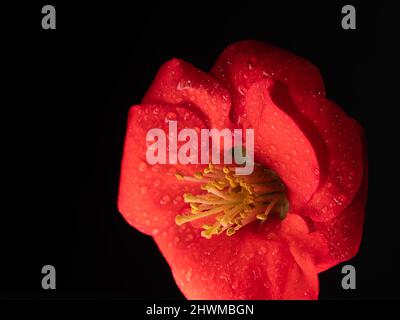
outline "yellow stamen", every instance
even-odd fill
[[[176,179],[194,182],[202,182],[200,189],[207,192],[197,195],[187,193],[183,194],[184,202],[190,204],[190,213],[183,215],[177,215],[175,221],[179,225],[195,220],[212,217],[215,221],[214,224],[205,224],[201,233],[202,236],[209,239],[214,235],[218,235],[225,232],[227,236],[232,236],[240,229],[250,223],[257,221],[263,222],[268,219],[271,213],[277,213],[283,220],[288,210],[288,203],[285,194],[284,186],[277,175],[273,171],[257,166],[252,175],[246,176],[236,176],[232,167],[222,167],[211,164],[201,172],[197,172],[191,177],[185,176],[180,173],[175,173]]]
[[[180,173],[175,173],[175,176],[178,180],[183,181],[184,180],[184,176]]]

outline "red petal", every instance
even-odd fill
[[[251,41],[246,41],[234,44],[227,48],[218,60],[212,71],[226,86],[232,90],[234,99],[234,106],[232,114],[235,120],[243,124],[251,117],[258,115],[246,105],[247,91],[251,89],[252,84],[265,79],[264,81],[277,80],[274,91],[271,95],[275,104],[290,116],[311,143],[318,161],[319,167],[315,167],[316,171],[320,176],[320,186],[317,193],[313,197],[306,214],[318,221],[326,221],[341,213],[353,198],[360,184],[362,173],[362,157],[361,145],[353,121],[338,107],[332,102],[323,98],[325,94],[322,80],[316,67],[307,61],[283,50],[262,43]],[[300,191],[300,187],[293,189],[290,181],[281,176],[290,189]],[[298,201],[291,193],[292,205],[296,205]],[[316,180],[313,185],[308,182],[303,186],[311,185],[314,189]],[[304,200],[309,197],[309,192],[305,190],[306,196]],[[280,159],[270,158],[272,162]],[[268,150],[264,150],[268,158]],[[265,139],[264,146],[269,142]],[[282,171],[277,170],[282,176]]]
[[[318,280],[316,270],[312,259],[304,259],[301,266],[297,264],[291,253],[289,246],[283,239],[276,235],[275,230],[279,229],[279,223],[272,222],[261,232],[258,224],[248,225],[231,237],[222,234],[209,240],[200,236],[200,231],[189,224],[171,228],[155,237],[156,242],[171,268],[175,279],[179,287],[188,299],[316,299],[318,294]]]
[[[149,165],[146,159],[146,135],[150,129],[157,128],[164,130],[168,144],[168,120],[177,120],[178,131],[184,128],[205,128],[204,121],[190,110],[183,107],[167,105],[138,105],[130,109],[122,163],[118,201],[119,210],[127,221],[136,228],[145,233],[155,235],[170,224],[174,224],[174,218],[185,206],[181,195],[185,192],[194,192],[200,190],[197,183],[185,183],[176,179],[174,173],[178,171],[184,174],[191,175],[197,171],[201,171],[202,167],[198,165],[162,164]],[[166,149],[167,156],[169,148]]]
[[[361,128],[359,128],[364,147],[364,173],[361,185],[351,204],[338,216],[326,222],[315,222],[314,225],[316,230],[324,235],[327,240],[332,261],[328,262],[323,269],[327,269],[335,265],[340,262],[345,261],[353,257],[358,251],[361,240],[364,220],[365,206],[367,197],[368,183],[368,176],[367,159],[366,146]]]
[[[229,89],[230,89],[235,101],[235,108],[232,113],[235,121],[245,113],[241,110],[239,101],[242,93],[249,88],[252,83],[268,78],[281,82],[287,85],[290,91],[309,92],[314,92],[324,96],[325,92],[324,85],[318,69],[308,61],[284,50],[261,42],[253,41],[242,41],[231,45],[225,49],[218,59],[211,72]]]
[[[311,232],[305,220],[297,214],[288,214],[281,224],[281,233],[280,235],[289,245],[291,252],[295,259],[298,265],[302,267],[302,269],[309,272],[312,271],[311,274],[316,270],[318,271],[326,265],[327,261],[331,261],[330,253],[328,243],[325,237],[322,233],[315,231]]]
[[[333,218],[339,214],[350,204],[359,188],[363,175],[363,149],[359,134],[358,125],[354,120],[350,118],[333,102],[317,95],[311,94],[303,94],[301,95],[293,94],[293,100],[300,112],[313,122],[327,148],[327,176],[309,202],[305,208],[304,213],[316,221],[326,221]]]
[[[243,123],[244,127],[250,126],[254,128],[255,144],[255,154],[256,160],[276,171],[288,188],[288,195],[292,208],[296,208],[299,204],[303,204],[308,201],[319,185],[320,177],[320,168],[314,148],[312,144],[297,124],[295,120],[274,103],[271,96],[271,91],[274,83],[270,80],[263,80],[252,85],[247,92],[244,101],[244,109],[247,115],[246,119]]]
[[[229,119],[228,117],[231,104],[231,98],[229,93],[224,86],[219,83],[216,79],[200,70],[190,64],[178,59],[172,59],[164,64],[160,69],[155,79],[146,94],[142,102],[145,103],[164,103],[185,105],[189,103],[193,109],[194,105],[208,117],[207,122],[209,127],[220,128],[229,128]]]

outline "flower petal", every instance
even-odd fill
[[[325,144],[327,149],[327,175],[309,202],[304,212],[306,214],[316,221],[327,221],[333,218],[342,212],[352,201],[360,185],[363,175],[363,149],[361,140],[359,135],[358,124],[344,113],[334,102],[314,94],[293,94],[293,100],[298,109],[309,119],[313,122]]]
[[[257,232],[259,224],[253,223],[230,237],[223,234],[214,237],[208,240],[200,236],[199,230],[189,224],[171,228],[155,237],[156,242],[170,266],[177,285],[188,299],[312,299],[316,299],[318,295],[318,279],[314,264],[299,266],[293,257],[288,244],[280,237],[268,238],[265,231]],[[274,223],[270,228],[269,233],[279,227],[279,223]]]
[[[290,91],[309,92],[313,92],[324,96],[325,92],[324,85],[318,69],[308,61],[282,49],[261,42],[253,41],[241,41],[233,44],[226,48],[220,56],[211,71],[231,92],[235,101],[232,113],[235,122],[241,119],[244,113],[240,104],[241,96],[253,83],[264,79],[269,78],[287,85]]]
[[[275,88],[271,94],[273,102],[291,117],[311,143],[318,160],[319,167],[315,168],[321,184],[313,198],[306,213],[313,219],[317,221],[326,221],[341,213],[352,200],[360,184],[362,175],[361,146],[353,121],[338,107],[332,102],[324,98],[325,94],[323,83],[317,68],[307,61],[283,50],[261,43],[253,41],[244,41],[232,45],[225,50],[216,63],[212,71],[221,82],[232,91],[234,102],[232,113],[234,120],[242,124],[255,113],[246,106],[247,92],[254,83],[262,80],[266,81],[275,80]],[[291,189],[290,183],[284,180]],[[294,200],[292,205],[299,201]]]
[[[277,173],[286,185],[288,189],[288,195],[291,207],[295,210],[306,203],[317,189],[320,181],[320,168],[318,159],[313,145],[303,131],[297,124],[296,121],[278,106],[274,102],[271,94],[275,83],[271,80],[263,80],[253,84],[246,93],[243,106],[247,115],[246,120],[242,123],[244,127],[250,126],[254,128],[255,144],[255,158],[263,164],[272,169]]]
[[[194,192],[199,190],[199,185],[195,183],[187,183],[177,180],[173,173],[178,171],[187,175],[191,175],[197,171],[201,171],[203,166],[192,164],[183,165],[179,164],[161,164],[149,165],[146,159],[146,153],[147,147],[146,136],[150,129],[157,128],[161,129],[165,132],[167,145],[166,149],[167,161],[169,149],[168,143],[169,139],[169,120],[177,120],[177,129],[190,128],[205,129],[205,122],[190,110],[184,107],[168,105],[145,105],[133,106],[130,110],[129,114],[122,162],[118,203],[119,210],[127,221],[133,226],[142,232],[154,235],[174,222],[174,218],[185,206],[182,196],[184,192]],[[185,142],[178,142],[179,147]]]
[[[288,244],[297,264],[307,271],[318,271],[326,265],[327,261],[331,260],[328,242],[323,233],[316,231],[311,231],[304,219],[299,215],[291,213],[281,222],[281,231],[280,235]]]
[[[188,63],[178,59],[172,59],[164,64],[160,69],[154,81],[143,99],[142,103],[164,103],[185,105],[189,104],[196,107],[204,113],[207,118],[207,126],[214,128],[229,128],[229,112],[231,105],[231,98],[229,93],[225,87],[218,81],[210,75],[200,70]]]
[[[352,258],[358,251],[361,242],[364,220],[365,206],[367,197],[368,183],[368,171],[366,145],[361,127],[359,125],[359,131],[363,142],[364,156],[364,172],[362,181],[359,189],[351,204],[338,216],[326,222],[314,222],[315,229],[324,235],[327,240],[332,260],[327,262],[326,266],[321,271],[325,270],[341,262]]]

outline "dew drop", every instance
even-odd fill
[[[191,242],[189,241],[193,240],[193,235],[190,233],[186,235],[185,239],[187,242]]]
[[[146,163],[142,161],[143,162],[140,162],[138,166],[138,170],[142,172],[146,171],[147,167],[147,164]]]
[[[262,72],[262,77],[265,78],[269,78],[272,76],[270,74],[265,71]]]
[[[259,248],[258,253],[258,254],[263,255],[267,252],[267,249],[266,248],[262,246],[262,247]]]
[[[165,120],[165,122],[167,122],[171,120],[176,120],[177,116],[176,113],[172,112],[168,112],[166,115]]]
[[[140,191],[142,194],[146,194],[148,189],[146,186],[142,186],[140,189]]]
[[[340,206],[342,205],[345,200],[345,198],[341,195],[337,195],[339,196],[335,196],[333,199],[336,204]]]
[[[156,187],[160,186],[161,182],[160,179],[156,179],[155,181],[154,179],[153,185]]]
[[[246,88],[242,86],[238,86],[238,90],[241,95],[245,95],[247,90],[246,89]]]
[[[170,203],[170,197],[167,195],[165,195],[161,198],[160,203],[160,204],[164,205],[168,203],[169,201]]]
[[[189,269],[186,274],[186,279],[189,283],[191,281],[192,271],[193,270]]]
[[[191,81],[192,80],[182,80],[178,82],[176,89],[178,90],[182,90],[188,88],[190,88],[192,84]]]
[[[152,233],[154,236],[158,235],[159,231],[158,229],[154,229],[153,228]]]

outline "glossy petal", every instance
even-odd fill
[[[308,272],[310,278],[313,276],[313,272],[317,272],[323,268],[329,263],[332,263],[332,258],[330,254],[329,245],[325,235],[317,230],[311,231],[306,221],[300,216],[296,214],[290,214],[281,222],[281,231],[280,235],[289,245],[291,252],[297,263],[304,270]]]
[[[360,141],[353,122],[344,112],[331,101],[326,99],[322,80],[317,69],[309,62],[285,51],[265,44],[253,41],[244,41],[232,45],[225,50],[211,71],[234,93],[234,104],[232,115],[237,122],[245,124],[249,117],[256,117],[253,110],[250,110],[247,102],[248,92],[254,84],[262,80],[267,81],[275,80],[275,87],[271,95],[271,100],[295,122],[309,141],[318,160],[318,166],[314,167],[316,173],[320,178],[321,184],[309,204],[306,213],[316,221],[326,221],[341,213],[352,200],[360,185],[363,170],[362,165],[362,150]],[[298,197],[309,198],[305,187],[303,192],[296,197],[291,193],[292,205],[296,207]],[[289,180],[285,179],[283,174],[283,179],[293,191],[302,189],[293,187]],[[303,186],[311,185],[310,192],[314,191],[316,180],[312,183],[306,182]],[[268,158],[268,151],[263,147],[264,152]],[[268,140],[264,138],[264,144],[268,145]],[[271,161],[276,160],[271,156]]]
[[[305,92],[313,92],[325,96],[325,91],[323,81],[317,68],[308,61],[284,50],[261,42],[253,41],[242,41],[228,46],[219,57],[211,71],[227,88],[231,90],[235,102],[232,114],[234,121],[239,121],[245,112],[242,109],[240,101],[244,92],[255,82],[268,78],[284,84],[292,91]]]
[[[292,117],[278,106],[274,102],[271,95],[274,85],[273,80],[262,80],[251,85],[244,98],[244,109],[247,115],[243,125],[254,128],[255,142],[255,154],[256,160],[277,172],[287,187],[291,207],[295,209],[305,204],[311,197],[318,187],[320,180],[320,166],[312,143],[303,132]]]
[[[142,103],[164,103],[184,105],[189,105],[192,109],[197,108],[204,114],[208,126],[215,128],[229,128],[230,125],[228,117],[231,105],[231,98],[229,93],[223,85],[213,77],[198,69],[188,63],[178,59],[172,59],[164,64],[160,69],[154,81],[143,99]]]
[[[173,59],[162,66],[143,101],[145,105],[133,107],[130,112],[123,158],[118,206],[127,221],[142,232],[152,235],[170,266],[176,282],[188,299],[318,299],[318,273],[354,256],[358,250],[361,237],[367,189],[366,150],[359,125],[331,101],[326,99],[323,82],[317,68],[307,61],[281,49],[254,41],[244,41],[232,45],[223,52],[212,70],[215,78],[178,59]],[[196,165],[148,165],[145,158],[147,146],[145,138],[149,129],[160,128],[167,132],[168,120],[178,120],[178,129],[212,127],[220,129],[233,127],[230,117],[237,126],[255,129],[255,160],[275,170],[287,186],[291,210],[283,221],[272,217],[263,223],[254,222],[237,231],[231,238],[223,234],[207,239],[200,236],[199,226],[192,222],[177,227],[174,222],[174,216],[188,209],[181,199],[184,192],[200,193],[199,184],[177,181],[173,174],[177,171],[190,175],[203,168]]]
[[[366,145],[364,135],[360,126],[356,123],[363,142],[363,154],[364,172],[361,185],[351,204],[338,216],[326,222],[314,222],[315,230],[324,235],[327,240],[329,248],[329,253],[332,260],[327,262],[326,266],[321,269],[323,270],[327,269],[341,262],[352,258],[358,251],[362,237],[366,201],[367,197],[368,183],[368,177],[367,154]]]
[[[175,215],[181,212],[185,205],[182,198],[183,192],[198,192],[199,188],[198,184],[192,183],[186,184],[177,180],[173,173],[178,171],[184,174],[191,175],[197,171],[201,171],[202,167],[198,165],[164,164],[149,165],[146,159],[146,135],[152,128],[161,128],[166,134],[166,139],[168,143],[168,120],[177,120],[178,130],[185,128],[196,128],[200,129],[205,127],[204,121],[187,108],[169,105],[140,105],[131,107],[129,114],[121,171],[118,204],[119,210],[127,221],[133,226],[144,233],[155,235],[163,229],[174,223]],[[167,155],[170,150],[167,146]],[[184,143],[180,142],[178,147]]]
[[[223,234],[208,240],[199,236],[199,230],[189,224],[171,228],[155,237],[156,242],[171,268],[176,281],[182,292],[190,299],[316,299],[318,295],[318,279],[315,264],[317,257],[327,253],[327,249],[323,241],[321,246],[315,239],[314,234],[309,232],[302,219],[295,215],[289,215],[283,228],[278,221],[268,221],[262,226],[258,223],[254,223],[239,231],[233,236],[229,237]],[[306,247],[314,249],[307,251],[301,251]],[[296,238],[302,238],[299,243]]]
[[[328,156],[326,166],[328,171],[325,179],[321,183],[318,189],[309,202],[303,212],[316,221],[327,221],[339,215],[352,201],[360,185],[363,175],[363,148],[358,129],[358,124],[344,113],[336,104],[329,100],[314,94],[307,94],[299,95],[295,94],[293,99],[298,109],[309,119],[313,122],[326,146]]]

